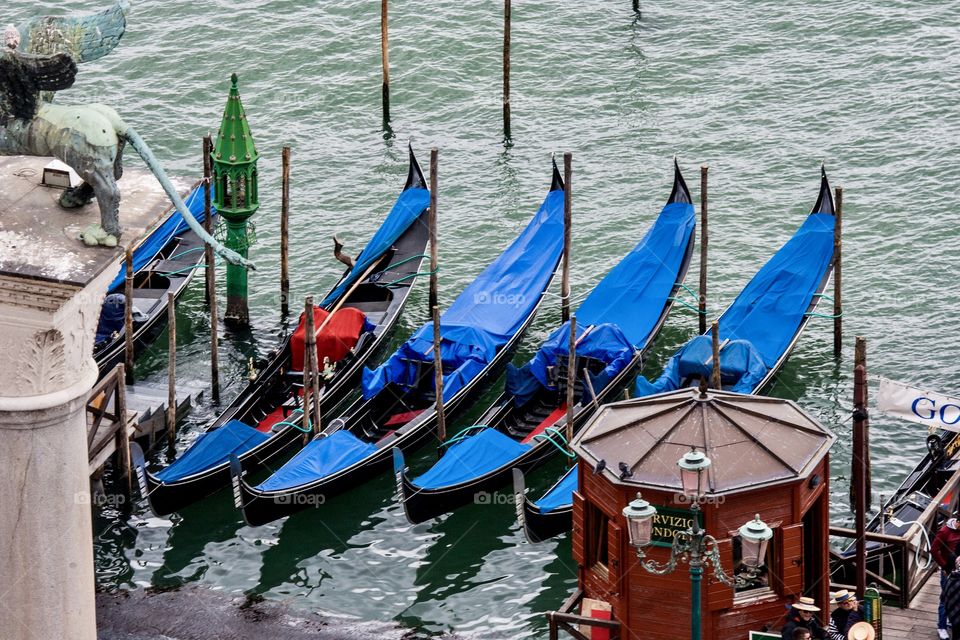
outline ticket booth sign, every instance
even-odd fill
[[[690,529],[693,525],[694,513],[688,510],[673,509],[658,507],[653,519],[651,545],[662,547],[672,547],[675,536]],[[699,526],[703,527],[702,512],[697,512]]]

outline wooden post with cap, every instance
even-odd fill
[[[432,314],[432,309],[438,305],[438,258],[437,235],[437,200],[438,178],[438,150],[435,146],[430,153],[430,178],[428,224],[428,229],[430,249],[429,307]]]
[[[834,241],[834,271],[833,275],[834,285],[834,356],[839,357],[842,352],[842,219],[843,189],[839,185],[835,190],[835,218]]]
[[[699,322],[698,326],[700,335],[706,333],[706,319],[707,307],[706,303],[707,291],[707,268],[708,246],[708,165],[702,165],[700,173],[701,179],[700,191],[701,199],[701,223],[700,252],[699,293],[698,310]]]
[[[566,322],[570,317],[570,276],[572,209],[572,152],[565,152],[563,157],[564,161],[564,217],[562,275],[561,291],[562,313],[562,321]]]

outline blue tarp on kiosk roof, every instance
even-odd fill
[[[563,191],[556,190],[549,193],[536,214],[512,244],[467,287],[441,316],[441,356],[444,373],[444,400],[451,398],[491,361],[498,351],[520,328],[535,307],[554,274],[562,250],[563,236]],[[373,397],[389,384],[412,385],[416,383],[416,361],[433,362],[433,324],[427,322],[381,366],[374,370],[364,369],[362,387],[365,400]]]
[[[751,394],[770,368],[774,366],[789,346],[832,262],[835,215],[824,213],[812,213],[794,235],[758,272],[718,320],[720,342],[730,340],[720,354],[723,380],[738,379],[731,390]],[[668,362],[662,375],[653,384],[641,377],[637,380],[636,395],[641,396],[678,389],[683,379],[701,372],[694,361],[702,362],[711,357],[704,350],[713,337],[709,333],[695,338]]]
[[[189,229],[188,225],[179,212],[175,208],[173,213],[146,238],[133,252],[133,268],[134,272],[138,271],[149,263],[171,239]],[[203,223],[205,218],[204,203],[204,188],[201,184],[189,194],[184,202],[188,210],[198,222]],[[119,272],[108,288],[108,292],[118,291],[123,287],[125,279],[125,265],[121,265]],[[213,216],[216,211],[212,209]]]
[[[591,376],[594,389],[599,391],[631,362],[635,350],[643,348],[650,339],[677,281],[695,225],[694,207],[690,204],[677,202],[666,205],[642,240],[597,284],[576,312],[578,341],[576,348],[578,356],[596,359],[608,364],[602,373]],[[569,323],[565,323],[552,333],[530,362],[519,369],[509,364],[506,390],[513,395],[517,405],[527,403],[541,386],[548,389],[557,388],[547,373],[559,360],[567,358],[569,342]]]
[[[401,193],[392,209],[374,235],[357,258],[347,277],[318,305],[323,308],[329,308],[345,293],[350,286],[400,238],[429,205],[429,190],[416,187],[407,189]]]

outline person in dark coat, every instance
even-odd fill
[[[931,554],[941,570],[940,575],[941,597],[938,609],[938,632],[940,640],[947,640],[950,636],[948,629],[948,619],[943,598],[948,576],[953,572],[956,563],[958,547],[960,547],[960,528],[956,517],[948,519],[938,532],[931,543]]]
[[[846,590],[841,590],[835,593],[831,602],[837,606],[831,613],[828,622],[826,633],[828,640],[847,640],[850,628],[858,622],[865,620],[865,611],[858,603],[853,594]]]
[[[945,609],[946,615],[952,627],[952,640],[960,640],[960,559],[955,561],[954,570],[949,574],[941,594],[941,602]]]
[[[781,640],[793,640],[795,631],[799,629],[808,629],[814,640],[826,640],[825,632],[815,614],[821,610],[814,603],[813,599],[808,597],[802,597],[793,604],[787,616],[786,621],[781,631]]]

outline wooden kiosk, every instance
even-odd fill
[[[603,406],[571,445],[579,456],[578,492],[574,494],[572,552],[578,567],[578,591],[565,605],[566,613],[580,614],[583,597],[607,602],[619,627],[609,637],[650,640],[688,638],[691,621],[691,579],[686,561],[679,561],[672,572],[656,576],[643,567],[631,543],[623,510],[640,493],[658,511],[653,517],[652,544],[644,549],[646,559],[669,562],[674,535],[691,527],[694,510],[682,491],[677,461],[694,448],[710,458],[698,514],[702,528],[716,539],[720,562],[727,575],[747,578],[749,585],[734,589],[718,580],[710,563],[703,570],[701,615],[702,637],[714,640],[745,640],[749,631],[780,629],[788,604],[803,594],[814,598],[825,616],[829,606],[828,548],[829,486],[828,452],[836,436],[790,401],[725,392],[684,390]],[[773,531],[761,569],[752,571],[742,563],[739,529],[758,514]]]

